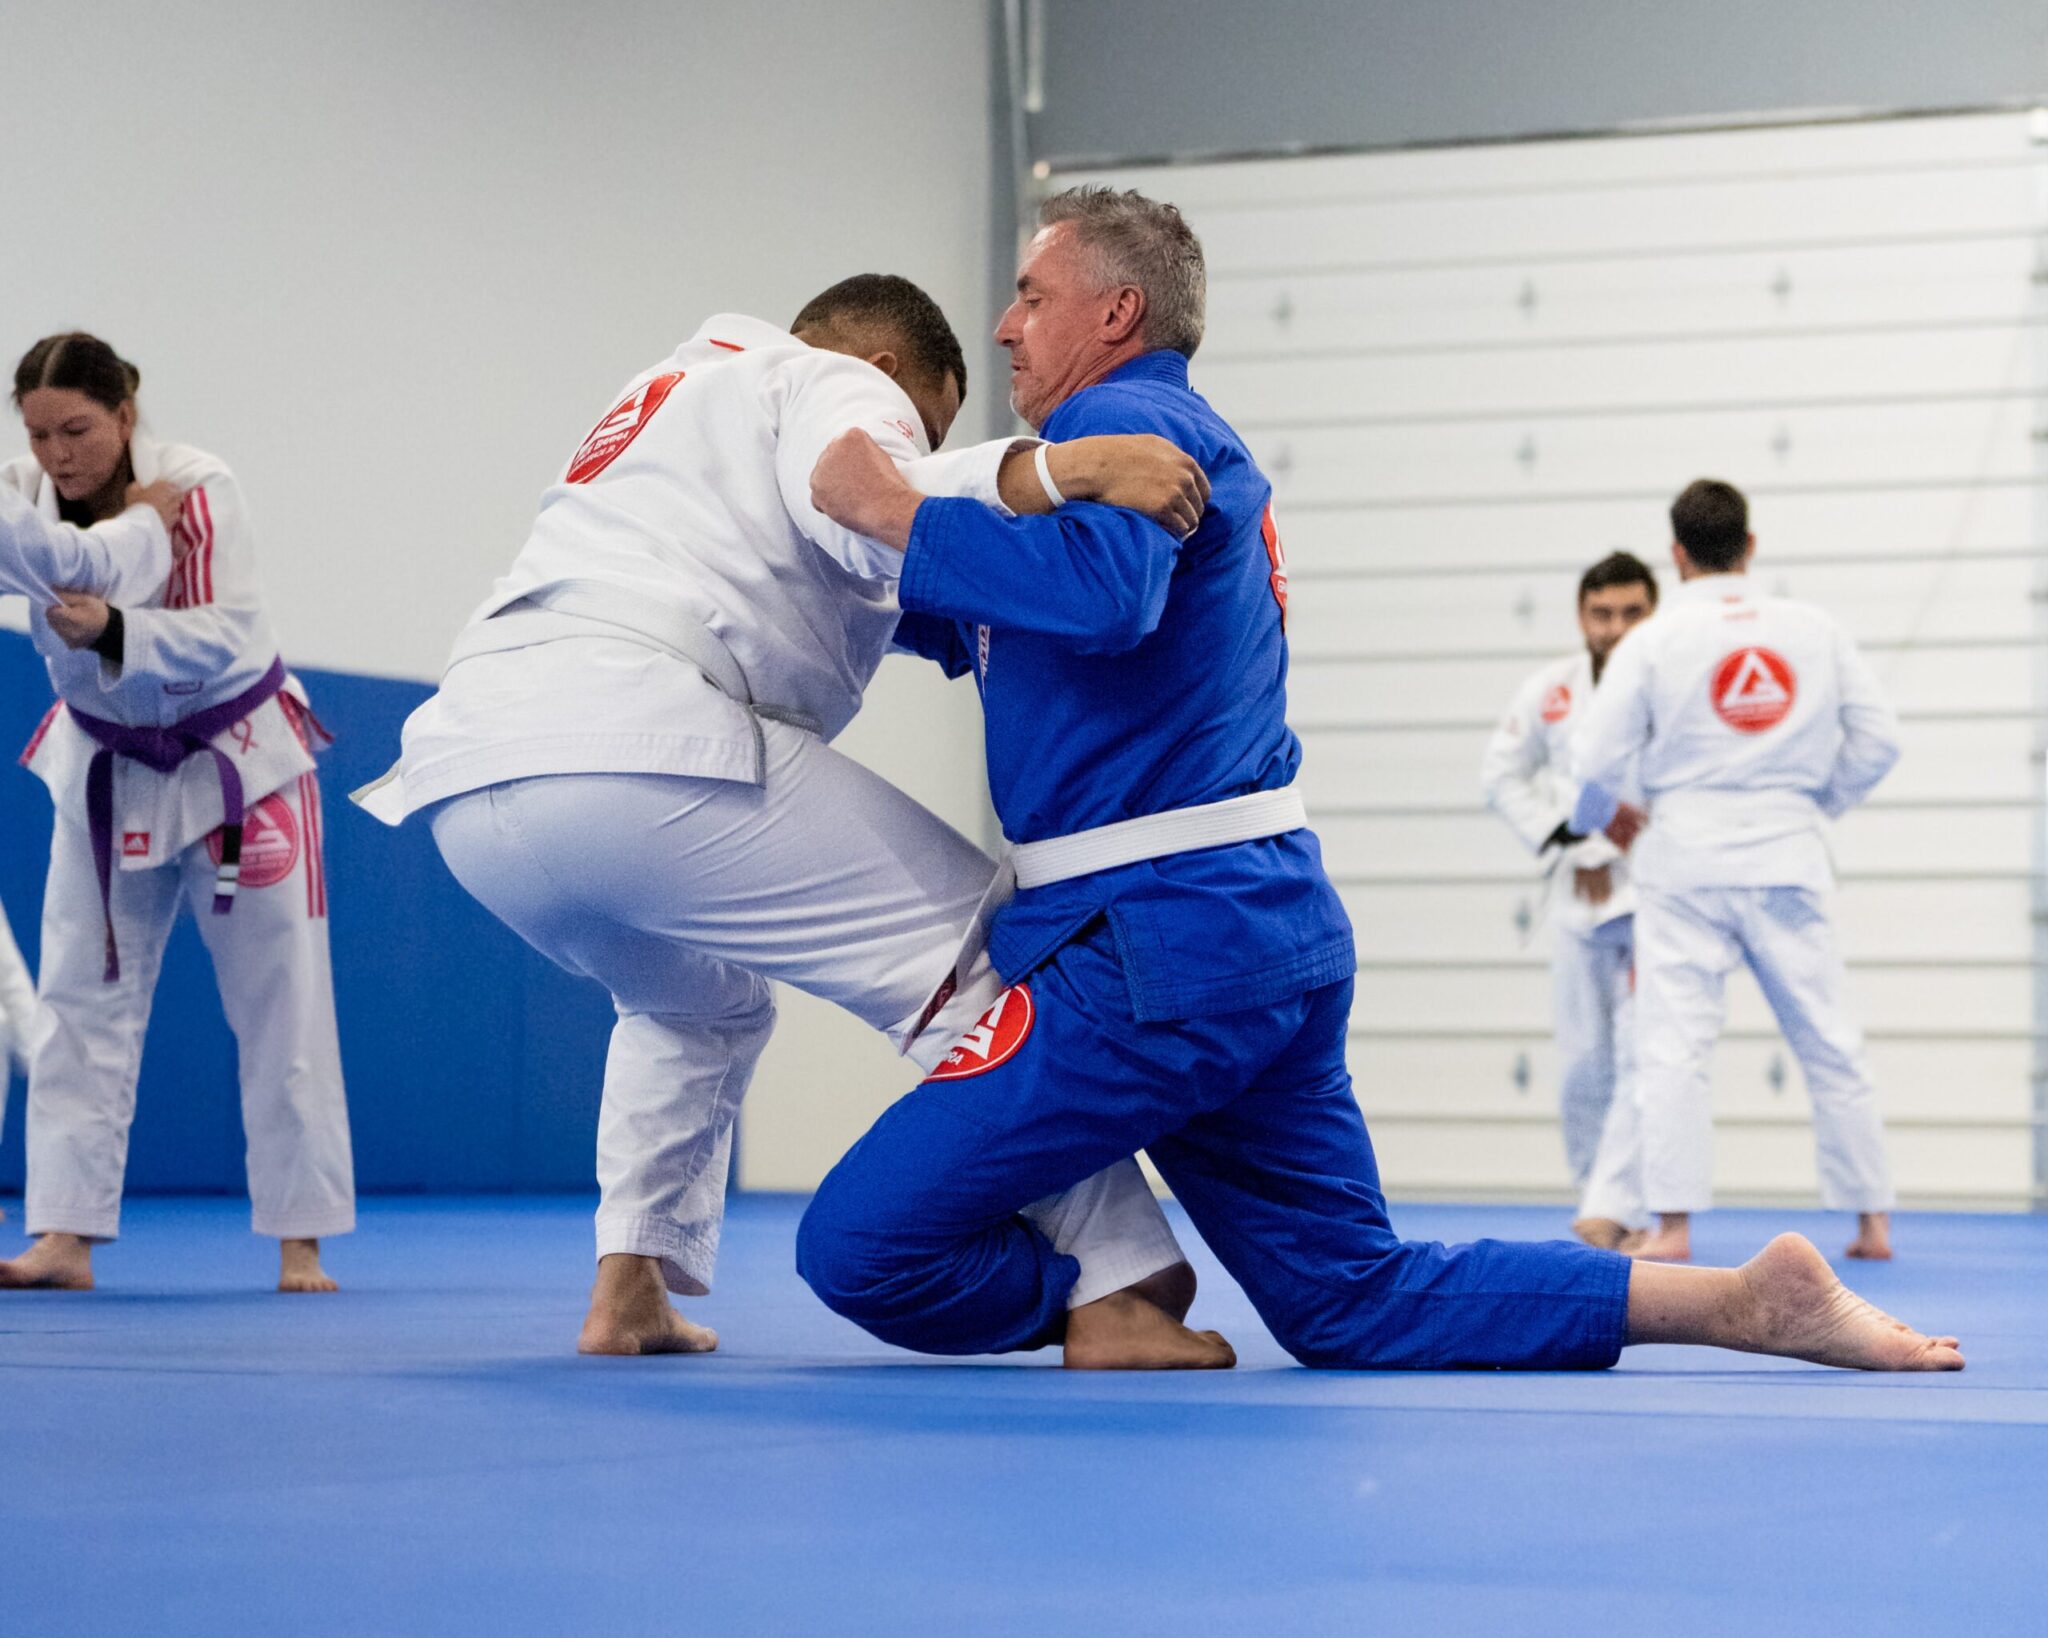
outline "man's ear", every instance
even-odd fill
[[[883,350],[867,355],[866,361],[894,380],[900,380],[901,366],[899,358],[892,350]]]
[[[1741,563],[1746,570],[1754,557],[1756,549],[1756,536],[1752,533],[1746,536],[1746,543]]]
[[[1692,564],[1692,560],[1681,543],[1673,539],[1670,549],[1671,557],[1674,565],[1682,579]]]
[[[1142,325],[1146,307],[1144,292],[1136,286],[1124,285],[1116,290],[1113,301],[1106,313],[1103,325],[1104,339],[1114,345],[1122,342],[1137,333]]]

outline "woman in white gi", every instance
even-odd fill
[[[119,512],[130,484],[167,480],[186,493],[174,532],[182,553],[159,590],[124,601],[69,589],[31,616],[31,633],[60,697],[23,757],[49,788],[57,811],[42,932],[41,1014],[30,1052],[25,1218],[35,1246],[0,1269],[0,1287],[91,1288],[93,1242],[115,1239],[142,1042],[164,946],[181,902],[191,904],[220,981],[225,1012],[237,1036],[254,1230],[281,1240],[281,1291],[333,1290],[320,1264],[318,1240],[354,1227],[352,1162],[332,1003],[319,797],[312,753],[327,740],[285,668],[258,598],[249,525],[234,478],[216,457],[137,433],[136,374],[103,340],[67,333],[37,342],[17,367],[13,396],[28,429],[32,455],[0,468],[0,481],[50,521],[90,526]]]

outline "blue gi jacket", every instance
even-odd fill
[[[1183,543],[1141,515],[1101,505],[1074,503],[1047,517],[1004,519],[973,500],[933,498],[921,503],[905,553],[897,644],[935,659],[954,677],[973,670],[982,691],[991,795],[1007,838],[1021,843],[1289,784],[1301,751],[1285,720],[1284,579],[1270,541],[1269,485],[1236,435],[1189,385],[1184,357],[1155,350],[1060,404],[1042,430],[1049,439],[1147,431],[1167,438],[1202,464],[1213,490],[1197,531]],[[1348,977],[1356,969],[1349,924],[1310,830],[1147,862],[1023,892],[996,918],[990,956],[1006,980],[1023,979],[1100,913],[1110,920],[1139,1021],[1191,1018],[1262,1006]]]

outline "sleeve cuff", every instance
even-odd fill
[[[1603,831],[1614,818],[1619,807],[1618,798],[1594,783],[1588,782],[1582,787],[1569,824],[1572,830],[1584,837]]]
[[[925,457],[903,468],[905,476],[915,489],[928,496],[967,499],[990,508],[1006,519],[1015,515],[1003,502],[1000,490],[1000,471],[1005,458],[1015,450],[1033,448],[1040,440],[1028,437],[1012,437],[994,440],[951,452]]]

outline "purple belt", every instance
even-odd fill
[[[212,913],[227,914],[232,908],[238,880],[245,811],[242,777],[231,759],[210,742],[282,691],[287,670],[279,657],[256,685],[229,701],[193,714],[166,728],[136,727],[96,718],[72,707],[71,718],[98,746],[87,772],[87,814],[102,902],[106,942],[105,982],[120,979],[118,951],[111,913],[111,882],[114,865],[112,779],[114,757],[126,757],[168,776],[194,755],[205,751],[215,759],[224,808],[222,847]]]

